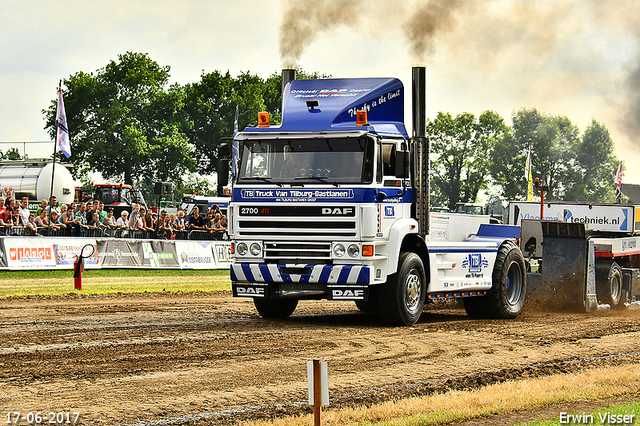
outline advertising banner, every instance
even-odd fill
[[[179,260],[180,268],[187,269],[213,269],[216,267],[212,249],[213,241],[199,241],[177,240],[175,242],[175,247]]]
[[[7,266],[11,269],[20,269],[24,268],[37,269],[43,269],[56,268],[56,261],[54,253],[53,241],[49,239],[22,237],[8,237],[2,239],[5,259]]]
[[[156,268],[180,268],[176,254],[175,244],[171,241],[159,240],[157,241],[147,241],[141,242],[143,254],[143,263],[145,267]]]
[[[94,254],[88,258],[84,258],[84,268],[97,268],[98,266],[97,243],[95,239],[87,238],[58,238],[53,241],[53,247],[57,268],[72,269],[76,259],[80,254],[82,249],[85,245],[90,244],[95,248]],[[87,250],[85,254],[91,251]]]
[[[0,268],[15,269],[73,269],[75,260],[85,245],[90,244],[95,248],[94,255],[84,259],[84,267],[97,269],[102,268],[186,269],[227,269],[231,266],[229,241],[135,240],[108,238],[101,239],[89,238],[55,237],[0,237]]]
[[[143,267],[143,260],[144,256],[142,252],[142,246],[139,242],[134,240],[110,239],[107,239],[98,241],[98,254],[101,267],[120,267],[124,268]]]

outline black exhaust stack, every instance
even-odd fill
[[[285,88],[287,84],[288,83],[296,78],[296,70],[294,69],[283,69],[282,72],[281,100],[281,113],[283,113],[284,107],[284,98]]]
[[[413,132],[411,140],[413,188],[414,190],[414,204],[412,209],[414,216],[419,224],[419,232],[425,239],[429,232],[430,184],[429,174],[430,172],[429,157],[429,142],[426,136],[426,67],[421,66],[412,68],[412,122]]]

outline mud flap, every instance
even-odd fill
[[[265,298],[267,296],[268,286],[266,285],[239,284],[232,284],[233,296],[238,297]]]
[[[368,286],[364,285],[351,285],[347,286],[343,285],[327,285],[327,300],[338,300],[369,301],[369,290]]]
[[[528,287],[527,304],[529,308],[556,311],[587,312],[598,309],[595,288],[595,255],[593,243],[585,236],[584,224],[543,221],[539,223],[542,230],[542,256],[541,271],[527,273]]]

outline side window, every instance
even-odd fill
[[[382,144],[382,166],[384,176],[395,176],[395,160],[396,144]]]

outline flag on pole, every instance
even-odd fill
[[[529,148],[528,156],[526,161],[525,170],[525,177],[527,181],[527,197],[526,201],[533,201],[533,185],[531,157],[531,149]]]
[[[57,146],[64,154],[68,159],[71,155],[71,150],[70,146],[69,133],[67,125],[66,113],[65,112],[61,88],[59,85],[58,94],[58,101],[55,125],[56,125],[57,129],[57,136],[56,140]]]
[[[620,161],[615,181],[616,185],[616,203],[619,204],[621,203],[621,198],[622,194],[621,190],[622,178],[622,161]]]
[[[237,173],[237,163],[239,156],[239,142],[234,138],[238,132],[238,125],[239,105],[236,105],[233,136],[234,136],[232,144],[232,160],[231,164],[232,174],[232,183],[235,182],[236,177]]]

